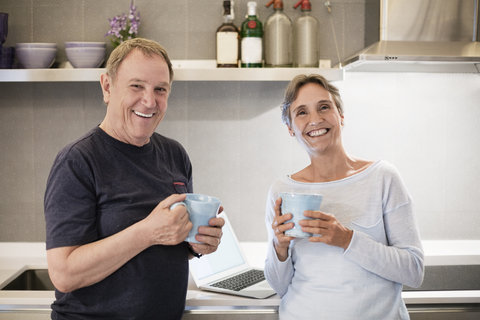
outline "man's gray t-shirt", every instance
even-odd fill
[[[108,135],[97,126],[81,138],[62,149],[57,156],[49,176],[45,196],[45,213],[47,237],[47,249],[88,244],[115,234],[143,219],[163,200],[171,194],[193,192],[191,163],[184,148],[176,141],[156,133],[152,135],[149,143],[141,147],[126,144]],[[96,284],[66,294],[56,290],[56,300],[52,305],[52,319],[89,319],[97,317],[103,319],[182,319],[188,282],[188,244],[183,242],[174,246],[155,245],[143,251],[105,279]]]

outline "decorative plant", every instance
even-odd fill
[[[110,29],[105,36],[112,36],[111,41],[114,48],[115,48],[123,42],[129,39],[136,38],[138,32],[138,28],[140,24],[140,14],[138,10],[137,12],[137,7],[133,5],[133,0],[132,0],[129,11],[129,15],[124,14],[116,16],[112,19],[108,19],[110,23]]]

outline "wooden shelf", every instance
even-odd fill
[[[214,60],[205,60],[209,63],[198,63],[194,60],[191,61],[185,60],[172,61],[174,69],[174,81],[289,81],[299,74],[308,74],[317,73],[332,81],[342,81],[344,78],[344,70],[336,68],[329,69],[313,68],[219,68],[211,67]],[[100,75],[105,72],[104,68],[85,69],[63,68],[53,68],[49,69],[0,69],[0,82],[95,82],[100,80]]]

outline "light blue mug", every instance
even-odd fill
[[[281,210],[282,214],[291,213],[293,218],[284,223],[294,222],[294,228],[285,231],[285,235],[293,237],[297,237],[301,238],[310,237],[314,236],[314,234],[301,231],[301,227],[298,222],[303,219],[311,220],[314,218],[304,217],[304,211],[309,210],[315,211],[320,209],[321,201],[322,203],[323,196],[319,194],[312,194],[290,193],[280,193],[280,197],[282,198]]]
[[[185,200],[181,202],[174,203],[170,208],[172,211],[176,206],[181,205],[185,206],[189,215],[189,220],[192,222],[193,226],[188,235],[185,241],[189,242],[198,243],[202,243],[194,239],[197,233],[198,235],[198,228],[201,226],[209,226],[209,220],[216,217],[220,206],[220,199],[213,197],[199,194],[195,194],[189,193]]]

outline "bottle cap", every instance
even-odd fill
[[[270,0],[266,5],[266,7],[269,7],[273,2],[274,6],[274,9],[283,9],[283,1],[281,0]]]
[[[311,10],[311,2],[310,4],[309,0],[300,0],[299,2],[294,5],[295,10],[300,4],[302,5],[301,8],[302,11],[306,11]]]
[[[231,7],[230,0],[225,0],[227,1],[223,1],[223,6],[224,8],[223,15],[230,15],[230,11]]]
[[[233,8],[234,4],[234,1],[230,0],[225,0],[224,2],[223,0],[223,4],[224,10],[223,15],[229,15],[232,20],[234,19],[234,12]]]
[[[251,1],[247,3],[248,9],[248,15],[250,16],[252,16],[256,15],[256,11],[257,3],[255,1]]]

